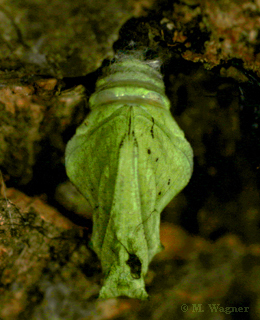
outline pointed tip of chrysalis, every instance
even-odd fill
[[[145,289],[145,284],[144,280],[143,275],[137,279],[133,278],[129,266],[125,265],[120,266],[118,265],[110,268],[110,271],[107,277],[105,278],[103,287],[101,288],[99,298],[102,299],[106,299],[120,297],[126,297],[138,299],[143,300],[147,300],[149,296],[148,295]]]
[[[108,286],[103,286],[101,290],[100,289],[99,299],[108,299],[120,297],[125,297],[142,300],[148,300],[149,298],[149,296],[146,291],[144,287],[142,288],[136,288],[135,290],[131,290],[130,288],[125,289],[119,288],[118,287],[112,288]]]

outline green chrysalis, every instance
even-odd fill
[[[92,243],[95,251],[100,259],[105,278],[103,287],[100,292],[100,298],[110,298],[120,296],[126,296],[145,300],[148,296],[145,289],[144,277],[147,272],[149,264],[155,255],[162,250],[159,231],[160,223],[160,213],[173,197],[185,187],[191,177],[193,164],[193,155],[192,150],[183,133],[173,118],[170,112],[170,103],[164,92],[164,85],[161,73],[148,63],[127,55],[126,57],[110,66],[108,73],[97,81],[96,91],[90,98],[90,104],[91,112],[77,130],[75,135],[69,142],[66,149],[66,170],[70,179],[87,199],[94,209]]]

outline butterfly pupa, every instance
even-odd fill
[[[75,135],[68,143],[66,150],[65,162],[67,174],[70,179],[90,203],[94,210],[92,242],[93,248],[100,259],[104,276],[104,284],[100,292],[99,298],[111,298],[119,296],[127,296],[132,298],[145,299],[149,296],[145,289],[144,278],[148,270],[148,266],[155,254],[162,250],[160,239],[160,214],[165,207],[186,185],[191,177],[193,164],[193,153],[190,145],[179,127],[170,113],[170,102],[166,96],[162,75],[153,65],[131,56],[127,56],[110,66],[108,72],[97,81],[96,88],[89,101],[91,112],[77,130]]]

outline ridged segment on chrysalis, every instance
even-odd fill
[[[173,197],[185,187],[191,177],[193,164],[193,155],[192,150],[183,133],[173,118],[170,112],[170,103],[164,92],[164,84],[160,72],[144,61],[135,58],[130,55],[113,64],[109,69],[108,73],[97,81],[96,91],[90,98],[90,113],[69,142],[66,151],[66,170],[70,179],[88,200],[94,209],[92,243],[95,251],[100,259],[105,278],[103,287],[100,292],[100,298],[110,298],[120,296],[127,296],[133,298],[144,299],[148,297],[145,288],[144,278],[147,272],[149,264],[153,258],[162,248],[160,241],[160,214]]]

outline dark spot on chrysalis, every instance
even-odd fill
[[[139,279],[141,276],[141,271],[142,265],[140,259],[134,254],[130,254],[129,252],[129,258],[126,263],[130,268],[132,277],[135,279]]]
[[[119,148],[121,148],[123,144],[125,138],[125,134],[119,145]]]
[[[151,150],[149,148],[147,151],[148,154],[151,154]]]
[[[131,125],[131,116],[129,119],[128,127],[129,125],[128,131],[128,135],[130,135]]]
[[[151,133],[152,138],[154,139],[154,130],[153,132],[154,124],[154,119],[152,116],[152,121],[153,123],[150,131]]]
[[[161,195],[161,191],[157,194],[160,195]]]
[[[160,158],[156,158],[155,162],[156,160],[156,163],[159,159]]]
[[[134,135],[134,144],[137,148],[138,147],[138,143],[136,138],[135,137]]]
[[[169,178],[168,183],[169,186],[171,181],[171,180]]]
[[[96,207],[95,205],[95,210],[99,208],[99,205],[97,205]]]

